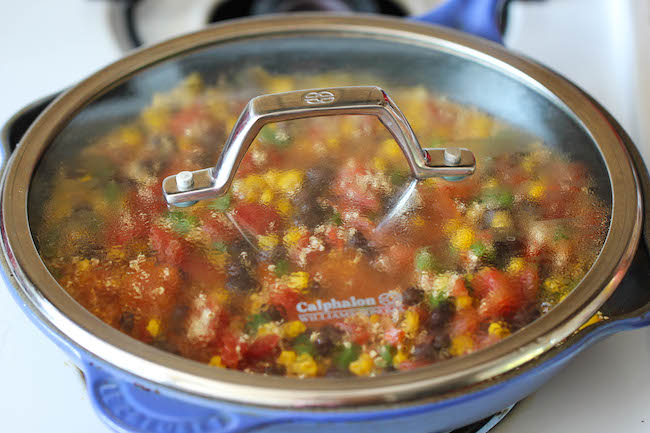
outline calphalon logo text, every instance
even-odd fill
[[[376,298],[374,297],[357,298],[353,295],[347,299],[340,300],[333,298],[329,300],[324,300],[318,299],[312,302],[300,302],[296,305],[296,309],[299,314],[299,320],[304,321],[319,321],[339,318],[343,318],[361,313],[368,314],[389,314],[396,309],[401,309],[401,305],[397,301],[401,299],[400,295],[396,293],[383,293]]]

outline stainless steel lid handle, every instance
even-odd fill
[[[199,200],[222,196],[229,190],[237,169],[249,147],[264,125],[271,123],[310,117],[340,115],[375,115],[390,132],[404,153],[414,177],[418,179],[433,177],[443,177],[456,178],[468,176],[474,172],[476,165],[474,155],[468,149],[452,148],[422,148],[407,120],[395,104],[381,88],[373,86],[356,86],[319,89],[302,90],[258,96],[249,101],[232,130],[215,167],[190,172],[186,171],[166,178],[163,182],[163,192],[168,203],[180,206],[189,206]]]

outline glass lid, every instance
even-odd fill
[[[558,98],[465,53],[343,32],[251,38],[204,47],[137,71],[94,98],[60,129],[37,165],[29,192],[29,221],[35,244],[48,271],[73,299],[108,325],[146,344],[211,366],[262,374],[301,377],[376,376],[430,365],[476,352],[511,336],[554,308],[579,284],[601,252],[610,224],[612,197],[609,171],[591,135]],[[202,196],[174,200],[173,194],[195,189],[207,185]]]

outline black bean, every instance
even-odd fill
[[[519,310],[515,313],[510,321],[513,329],[515,330],[523,327],[534,321],[536,319],[541,315],[540,311],[535,307],[531,307],[523,310]]]
[[[416,287],[408,287],[402,294],[403,305],[410,306],[416,305],[421,302],[424,298],[424,291]]]
[[[260,250],[258,254],[259,261],[268,261],[272,263],[276,263],[282,260],[286,260],[287,256],[287,252],[286,248],[282,245],[278,245],[268,250]]]
[[[372,258],[372,257],[376,256],[376,252],[374,248],[370,244],[366,237],[359,231],[355,231],[355,232],[350,239],[349,243],[352,247],[361,250],[365,254]]]
[[[313,196],[310,201],[294,201],[294,212],[292,220],[295,225],[303,225],[311,229],[323,223],[331,213],[330,211],[316,202]]]
[[[272,364],[267,366],[266,366],[264,370],[264,374],[271,375],[275,375],[284,376],[286,373],[286,367],[282,365]]]
[[[176,305],[173,309],[170,316],[170,330],[174,333],[178,334],[182,333],[183,329],[183,325],[188,314],[190,309],[188,305]]]
[[[262,310],[262,314],[272,321],[280,321],[286,319],[286,311],[284,307],[280,305],[271,304],[267,306]]]
[[[119,325],[121,330],[125,332],[129,333],[133,330],[134,324],[134,314],[131,312],[126,311],[121,314],[119,321]]]
[[[255,279],[250,274],[247,268],[239,260],[232,260],[226,263],[226,272],[227,276],[225,286],[229,290],[241,293],[246,293],[257,290],[259,285]]]
[[[173,354],[180,355],[180,351],[177,346],[173,343],[167,340],[161,339],[156,339],[152,342],[153,346],[157,348]]]
[[[438,351],[445,349],[450,346],[451,342],[451,340],[448,334],[439,334],[434,337],[432,344],[433,350],[434,348],[437,352]]]
[[[452,317],[455,311],[455,306],[449,299],[441,301],[437,306],[433,307],[429,317],[427,325],[432,330],[436,330],[440,328],[446,324]]]
[[[310,280],[308,287],[308,293],[311,295],[316,295],[320,294],[323,290],[323,289],[322,285],[318,282],[314,280]]]
[[[494,242],[494,265],[499,268],[504,268],[509,262],[511,258],[519,256],[524,252],[525,246],[523,242],[514,236],[509,236]]]
[[[328,189],[332,182],[335,174],[334,170],[330,167],[322,166],[317,167],[313,167],[307,170],[305,178],[305,188],[316,190],[321,195]]]
[[[328,324],[320,328],[316,337],[313,342],[316,351],[320,356],[325,356],[331,353],[340,341],[343,333],[340,329],[332,325]]]
[[[415,345],[413,355],[415,359],[422,360],[429,360],[434,358],[436,354],[436,350],[434,348],[432,344],[426,343],[423,343]]]

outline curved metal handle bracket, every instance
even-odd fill
[[[264,125],[288,120],[321,116],[344,115],[375,115],[390,132],[404,153],[414,177],[418,179],[433,177],[447,177],[454,178],[467,176],[473,173],[476,165],[474,155],[468,149],[450,148],[422,149],[407,120],[395,104],[381,88],[373,86],[359,86],[303,90],[259,96],[251,100],[241,114],[226,143],[215,167],[191,172],[186,171],[166,178],[163,182],[163,192],[168,203],[180,206],[192,205],[199,200],[222,196],[229,190],[237,169],[252,142]]]

